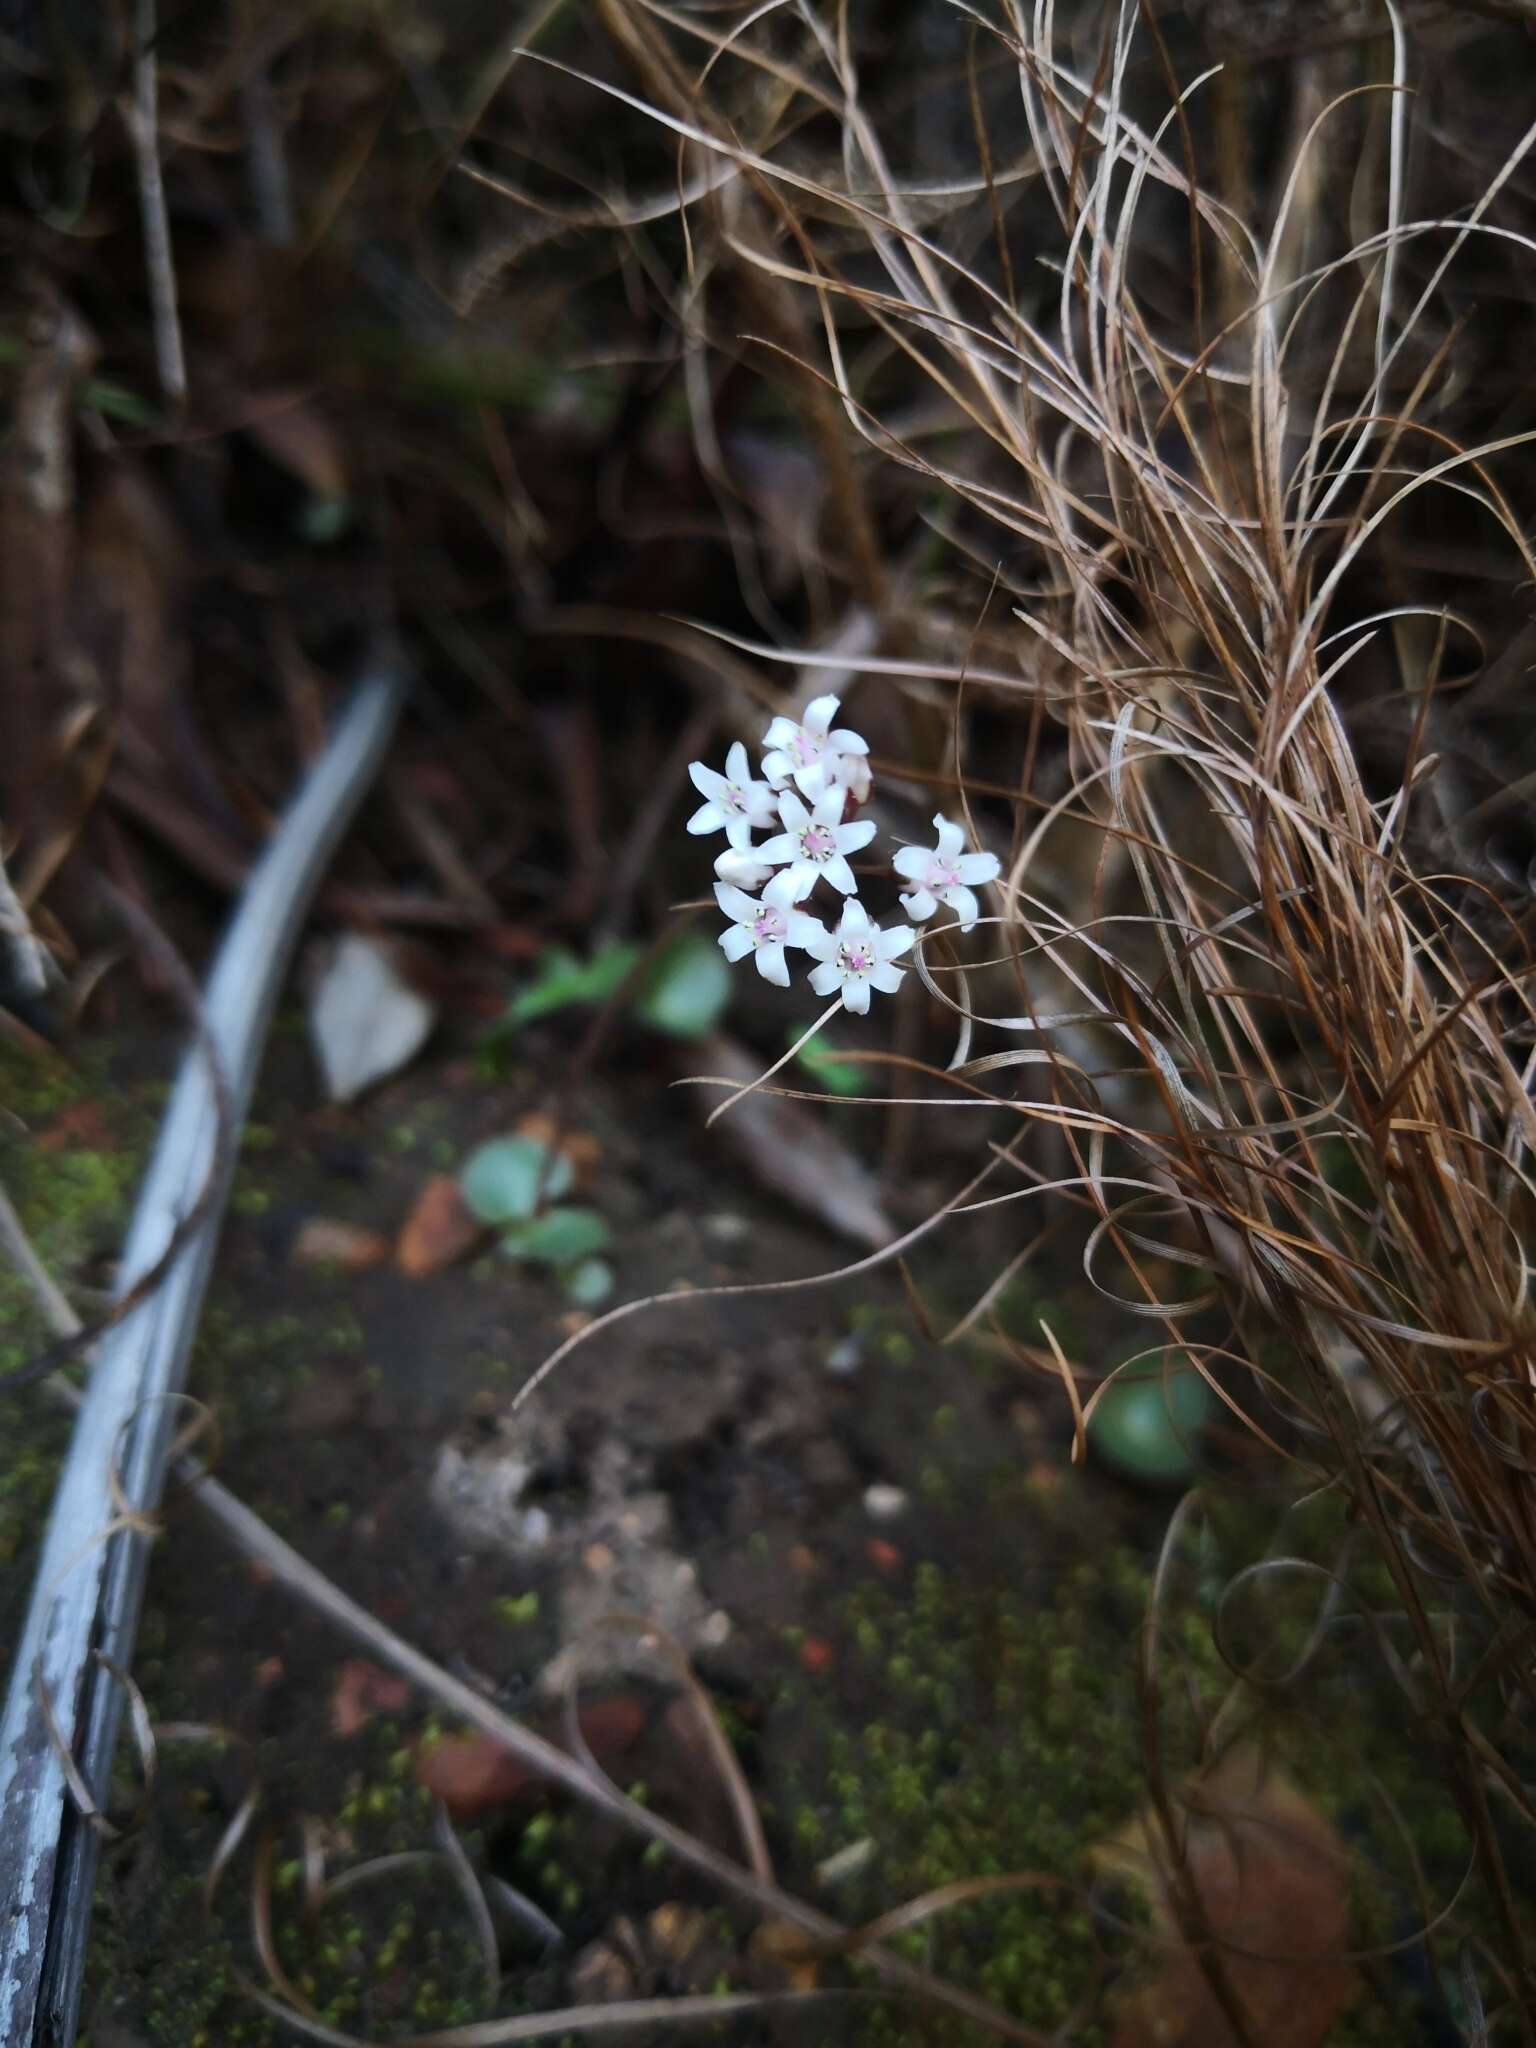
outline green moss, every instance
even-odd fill
[[[498,1619],[508,1626],[518,1628],[525,1627],[537,1619],[540,1609],[540,1597],[537,1591],[530,1590],[520,1595],[503,1597],[495,1602],[495,1611]]]
[[[797,1764],[768,1789],[801,1870],[867,1835],[876,1851],[838,1898],[851,1922],[964,1879],[1029,1870],[1061,1884],[962,1903],[914,1929],[901,1950],[1045,2031],[1071,2024],[1074,2042],[1106,2040],[1112,2019],[1093,2000],[1105,1959],[1119,1973],[1144,1960],[1131,1936],[1093,1925],[1086,1909],[1090,1850],[1118,1832],[1148,1804],[1134,1661],[1151,1589],[1150,1561],[1122,1544],[1061,1568],[1049,1585],[1038,1566],[1012,1584],[976,1583],[923,1564],[904,1590],[882,1577],[847,1594],[823,1632],[836,1644],[840,1697],[796,1677],[787,1681],[778,1708],[806,1731]],[[1237,1694],[1230,1731],[1254,1739],[1359,1851],[1357,1924],[1362,1942],[1399,1940],[1413,1921],[1407,1859],[1384,1817],[1384,1799],[1401,1812],[1436,1899],[1451,1897],[1466,1865],[1466,1841],[1447,1796],[1425,1772],[1421,1735],[1356,1638],[1332,1663],[1315,1656],[1295,1695],[1248,1685]],[[1222,1596],[1273,1519],[1241,1505],[1193,1525],[1174,1565],[1160,1630],[1158,1726],[1167,1780],[1176,1787],[1197,1766],[1210,1716],[1231,1691],[1236,1623]],[[1412,1982],[1389,1973],[1329,2038],[1361,2048],[1420,2038]],[[1290,1668],[1315,1630],[1318,1584],[1299,1574],[1266,1587],[1264,1669]],[[960,2023],[892,2008],[872,2009],[855,2036],[867,2048],[961,2048],[972,2036]],[[1337,1511],[1326,1502],[1299,1538],[1326,1555]],[[1114,1909],[1132,1922],[1146,1919],[1145,1902],[1116,1895]],[[1086,2000],[1094,2023],[1073,2020]],[[1468,1900],[1467,1926],[1483,1908]]]
[[[0,1177],[44,1266],[67,1293],[83,1279],[100,1284],[94,1263],[115,1253],[126,1221],[150,1124],[129,1093],[114,1085],[99,1057],[73,1067],[51,1058],[32,1058],[7,1045],[0,1048]],[[0,1599],[0,1660],[26,1588],[27,1572],[18,1568],[41,1529],[68,1434],[68,1418],[44,1386],[5,1393],[6,1443],[0,1467],[0,1565],[7,1587]],[[22,1369],[45,1349],[53,1337],[24,1278],[0,1260],[0,1375]],[[88,1105],[93,1122],[81,1121],[79,1138],[58,1122],[66,1112]],[[63,1142],[38,1143],[53,1125]],[[105,1143],[83,1142],[94,1123]]]

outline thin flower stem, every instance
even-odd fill
[[[746,1096],[754,1092],[775,1075],[805,1047],[844,1006],[840,996],[789,1048],[779,1059],[752,1082],[734,1092],[712,1111],[706,1119],[705,1128],[709,1128],[732,1107]]]

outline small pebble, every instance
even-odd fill
[[[902,1488],[886,1483],[874,1483],[865,1490],[863,1501],[866,1512],[874,1519],[883,1521],[895,1519],[904,1513],[908,1505],[908,1495]]]
[[[720,1212],[704,1218],[704,1228],[707,1234],[723,1244],[737,1243],[751,1235],[752,1226],[748,1219],[732,1212]]]
[[[545,1548],[551,1539],[553,1527],[550,1515],[543,1508],[535,1507],[525,1511],[522,1522],[522,1541],[528,1548],[536,1550]]]
[[[834,1375],[847,1376],[856,1372],[863,1363],[863,1348],[858,1336],[848,1336],[839,1341],[825,1357],[825,1369]]]
[[[698,1640],[701,1645],[712,1648],[719,1648],[730,1639],[733,1632],[733,1623],[730,1615],[720,1608],[709,1615],[698,1630]]]

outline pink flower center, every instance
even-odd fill
[[[835,851],[835,840],[830,828],[817,824],[811,824],[804,828],[800,835],[800,846],[804,859],[817,864],[824,863],[832,857]]]
[[[926,888],[934,893],[957,886],[959,879],[956,868],[936,855],[930,861],[925,881]]]
[[[747,808],[745,794],[740,785],[728,784],[722,794],[720,801],[725,809],[737,815],[743,815]]]
[[[787,750],[798,767],[804,767],[821,758],[823,751],[823,742],[803,728],[798,728]]]
[[[858,976],[866,975],[874,965],[874,957],[870,947],[860,942],[844,942],[839,948],[837,963],[840,973]]]
[[[758,906],[749,928],[755,945],[781,942],[787,934],[787,924],[783,915],[771,906]]]

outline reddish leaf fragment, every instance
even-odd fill
[[[533,1781],[527,1766],[487,1735],[474,1734],[443,1739],[418,1751],[415,1766],[416,1779],[444,1803],[455,1820],[468,1821],[489,1808],[509,1803]]]
[[[415,1777],[445,1803],[454,1819],[466,1822],[491,1807],[506,1805],[539,1782],[526,1765],[488,1735],[472,1734],[444,1739],[417,1752]],[[639,1701],[626,1693],[595,1702],[580,1711],[578,1722],[583,1742],[605,1771],[618,1763],[643,1734],[648,1716]],[[565,1748],[563,1721],[541,1731]]]
[[[63,1110],[38,1134],[36,1142],[40,1150],[48,1153],[87,1150],[96,1152],[116,1150],[116,1144],[99,1103],[94,1100],[83,1100]]]
[[[591,1185],[601,1158],[601,1148],[596,1138],[589,1134],[563,1128],[547,1113],[535,1111],[524,1115],[515,1126],[517,1134],[535,1141],[548,1149],[553,1148],[570,1161],[578,1186],[586,1187]]]
[[[398,1236],[395,1248],[395,1262],[400,1271],[412,1278],[424,1278],[447,1267],[471,1250],[481,1236],[481,1226],[465,1206],[456,1180],[447,1174],[436,1174],[425,1182]]]
[[[1350,1912],[1351,1858],[1336,1830],[1296,1787],[1266,1768],[1255,1749],[1239,1746],[1186,1791],[1184,1861],[1233,2004],[1242,2012],[1251,2048],[1318,2048],[1355,1996],[1359,1973],[1343,1958],[1354,1945]],[[1158,1976],[1131,1993],[1118,2010],[1114,2048],[1228,2048],[1239,2039],[1196,1953],[1176,1945],[1166,1952]],[[1181,1934],[1158,1829],[1141,1817],[1094,1853],[1097,1863],[1147,1889],[1159,1931],[1177,1938]]]
[[[331,1725],[336,1735],[346,1738],[356,1733],[378,1713],[391,1714],[403,1711],[410,1701],[410,1688],[405,1680],[385,1671],[365,1658],[347,1659],[339,1668],[331,1702]]]

